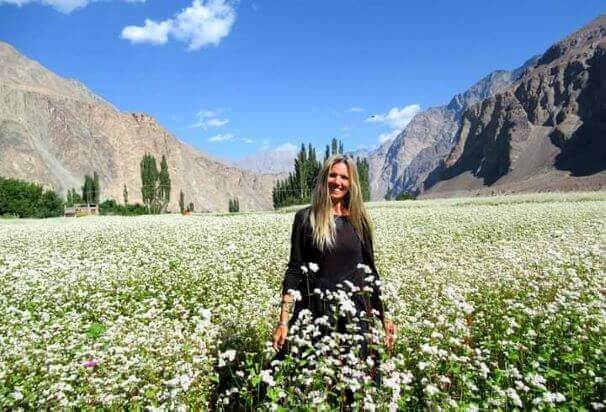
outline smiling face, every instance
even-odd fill
[[[350,187],[350,179],[348,167],[345,163],[340,162],[333,165],[328,176],[328,186],[329,194],[333,203],[336,203],[345,199]]]

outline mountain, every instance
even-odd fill
[[[382,199],[388,191],[393,195],[405,192],[417,194],[423,190],[423,183],[429,174],[450,151],[454,145],[459,122],[463,111],[469,107],[505,89],[524,73],[535,59],[531,59],[518,69],[511,71],[500,70],[492,72],[473,85],[465,92],[454,96],[448,105],[431,108],[416,115],[406,127],[394,140],[384,143],[375,151],[369,155],[370,167],[371,192],[374,200]]]
[[[271,150],[262,151],[240,159],[231,161],[231,164],[242,169],[257,173],[266,173],[279,174],[283,175],[294,170],[294,162],[297,152],[297,148],[291,145],[285,146],[283,145]]]
[[[99,173],[102,199],[111,198],[121,202],[124,184],[128,189],[130,202],[141,202],[139,162],[146,152],[153,154],[159,163],[162,154],[167,157],[172,184],[169,210],[178,211],[179,190],[183,190],[187,203],[193,200],[196,210],[227,210],[229,197],[239,197],[241,210],[258,210],[272,208],[271,193],[275,175],[257,174],[224,164],[179,141],[151,117],[142,113],[123,113],[76,81],[61,78],[34,61],[27,58],[6,43],[0,43],[0,175],[38,182],[63,194],[71,187],[80,188],[85,174]]]
[[[477,193],[546,190],[603,189],[606,185],[606,14],[551,47],[511,85],[480,102],[469,106],[462,114],[452,150],[430,173],[424,185],[428,196],[456,195],[473,191]]]

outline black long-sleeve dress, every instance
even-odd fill
[[[323,292],[327,290],[334,291],[340,287],[347,291],[353,285],[362,289],[366,286],[372,286],[372,293],[355,293],[353,299],[357,312],[363,311],[368,315],[376,314],[382,322],[386,308],[381,298],[381,292],[378,283],[366,281],[370,273],[378,280],[379,276],[374,261],[374,254],[372,240],[368,232],[363,234],[365,242],[361,240],[347,216],[335,216],[336,232],[335,247],[324,251],[319,250],[313,243],[313,233],[309,220],[311,206],[297,211],[293,224],[291,238],[291,253],[282,286],[282,293],[286,294],[290,290],[300,291],[302,299],[296,302],[289,326],[293,325],[302,309],[309,309],[314,317],[325,315],[335,309],[316,293],[318,289]],[[366,344],[363,344],[363,356],[367,355]],[[367,270],[357,265],[361,263],[367,265]],[[284,347],[278,357],[282,357],[286,349]],[[314,264],[320,268],[314,273]],[[302,266],[308,267],[305,272]]]

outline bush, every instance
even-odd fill
[[[129,216],[142,215],[147,214],[146,207],[138,203],[133,204],[129,204],[125,206],[117,203],[114,199],[110,199],[103,202],[99,205],[99,215],[114,215]]]
[[[63,213],[63,201],[53,190],[46,190],[40,185],[16,179],[9,179],[0,177],[0,215],[14,215],[22,218],[29,217],[45,218],[48,217],[61,216]]]
[[[405,193],[398,194],[395,199],[396,201],[407,200],[415,200],[415,196],[409,193],[403,192]]]
[[[236,198],[232,199],[230,199],[229,202],[228,209],[230,213],[234,213],[239,212],[239,200]]]

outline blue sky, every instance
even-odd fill
[[[494,69],[512,69],[606,11],[606,2],[593,0],[428,1],[338,0],[31,0],[0,0],[0,38],[61,76],[76,78],[124,112],[139,111],[152,115],[175,136],[216,157],[236,159],[260,151],[311,141],[320,151],[333,136],[342,139],[346,150],[371,148],[401,129],[416,111],[447,103],[449,99]]]

